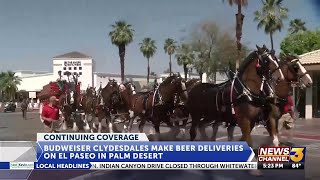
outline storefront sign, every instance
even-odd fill
[[[29,98],[36,98],[36,92],[29,92]]]
[[[65,61],[64,64],[64,66],[81,66],[81,61]]]

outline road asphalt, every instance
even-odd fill
[[[76,180],[85,179],[126,179],[130,180],[141,179],[182,179],[212,179],[221,180],[252,179],[270,179],[274,180],[287,179],[293,180],[298,179],[320,179],[319,163],[320,161],[320,137],[319,133],[320,125],[320,119],[305,120],[301,119],[296,122],[296,126],[294,133],[293,143],[298,146],[307,146],[306,165],[305,170],[265,170],[262,177],[254,177],[249,175],[247,171],[227,171],[223,170],[211,171],[183,171],[185,170],[177,171],[170,170],[155,171],[151,170],[145,171],[126,170],[116,171],[81,171],[77,170],[69,171],[54,170],[48,171],[40,170],[31,172],[27,171],[0,171],[0,179],[25,179],[28,177],[33,180],[53,179],[57,180],[62,179],[72,179]],[[37,113],[33,112],[28,113],[28,119],[23,121],[21,112],[15,112],[13,113],[0,113],[0,141],[36,141],[36,132],[43,132],[43,128]],[[256,127],[252,133],[256,149],[259,145],[271,143],[270,142],[268,135],[263,127]],[[168,134],[169,129],[165,126],[161,128],[161,140],[174,140]],[[217,138],[218,141],[226,141],[226,129],[222,126],[219,130]],[[235,129],[236,140],[240,138],[241,132],[239,128]],[[145,130],[147,134],[153,129],[151,125],[146,125]],[[137,125],[134,125],[133,132],[138,132]],[[206,130],[208,134],[212,131],[209,126]],[[188,140],[189,137],[187,132],[186,139],[176,139],[179,140]],[[121,128],[119,124],[117,129]]]

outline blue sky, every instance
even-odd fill
[[[208,19],[216,21],[223,29],[234,30],[236,6],[230,7],[221,0],[26,0],[0,0],[0,71],[7,70],[29,70],[52,71],[52,57],[72,51],[82,52],[93,57],[97,64],[96,71],[114,73],[120,73],[119,59],[117,47],[111,44],[108,33],[111,29],[110,25],[121,18],[134,26],[135,31],[134,40],[127,48],[125,67],[125,73],[132,74],[146,74],[146,60],[139,51],[138,43],[145,37],[149,36],[156,40],[158,48],[157,54],[151,60],[151,70],[161,74],[168,66],[168,58],[163,49],[163,42],[168,37],[174,38],[178,41],[186,37],[195,24]],[[320,14],[317,10],[320,6],[317,0],[284,0],[284,5],[289,8],[289,19],[300,18],[305,21],[308,28],[314,29],[320,26]],[[242,42],[253,48],[257,44],[261,45],[265,43],[270,48],[269,36],[264,34],[263,30],[257,30],[256,24],[253,20],[253,12],[261,7],[261,0],[249,0],[249,6],[243,10],[245,17]],[[287,32],[288,20],[282,32],[276,33],[274,37],[275,49],[279,50],[279,44]],[[173,70],[181,70],[174,60]]]

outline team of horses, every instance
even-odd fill
[[[229,80],[221,84],[203,83],[199,80],[195,79],[191,80],[186,80],[178,75],[174,74],[168,77],[162,82],[151,90],[144,92],[137,92],[135,86],[132,82],[121,83],[114,80],[109,80],[108,84],[104,87],[100,87],[97,91],[93,88],[88,88],[85,94],[78,94],[74,93],[71,98],[74,103],[73,108],[68,102],[62,109],[67,118],[71,117],[71,109],[81,110],[85,117],[83,123],[85,130],[101,132],[102,128],[101,120],[106,119],[107,128],[109,132],[113,132],[113,125],[116,119],[120,119],[124,124],[124,132],[131,132],[132,126],[135,119],[139,119],[139,131],[143,132],[144,126],[148,121],[153,124],[155,132],[155,140],[159,140],[160,128],[161,123],[165,123],[170,128],[175,137],[180,132],[185,133],[188,123],[191,123],[190,134],[190,140],[194,141],[197,135],[197,130],[200,131],[201,139],[206,140],[208,139],[205,128],[211,125],[213,129],[212,133],[211,140],[215,142],[218,129],[221,124],[225,123],[227,128],[229,141],[234,140],[233,133],[236,126],[240,127],[242,134],[241,140],[245,141],[252,147],[251,131],[260,120],[266,122],[266,128],[275,146],[279,145],[278,121],[283,114],[283,109],[287,102],[288,97],[293,85],[303,88],[311,87],[312,83],[312,79],[300,62],[298,56],[288,55],[280,61],[276,57],[264,44],[263,47],[256,46],[257,49],[249,54],[242,62],[238,70],[235,72],[230,71],[229,76]],[[97,129],[95,123],[95,118],[97,118],[99,123]],[[75,119],[72,127],[78,126]]]

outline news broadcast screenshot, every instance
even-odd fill
[[[320,180],[320,175],[320,95],[320,13],[320,0],[263,0],[259,1],[239,0],[165,0],[161,1],[141,0],[30,0],[26,1],[2,0],[0,6],[0,180],[22,179],[33,180],[95,180],[99,179],[118,180],[170,179],[179,180],[236,180],[240,179],[291,180]]]

